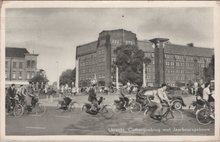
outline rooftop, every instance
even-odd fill
[[[25,54],[29,54],[29,53],[26,48],[22,48],[10,47],[6,47],[6,57],[13,57],[24,58],[25,56]]]
[[[172,44],[168,43],[170,44],[166,44],[165,49],[165,53],[176,54],[188,55],[195,56],[199,56],[212,57],[210,56],[214,55],[214,49],[210,48],[197,47],[193,47],[185,45]]]

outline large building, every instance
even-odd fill
[[[24,84],[28,83],[28,80],[34,76],[37,70],[37,58],[38,54],[30,54],[26,48],[18,48],[6,47],[6,51],[5,66],[5,74],[6,84],[12,84],[10,83],[20,84]]]
[[[138,40],[135,33],[122,29],[117,30],[103,31],[99,34],[98,40],[83,45],[77,46],[76,51],[76,72],[77,74],[76,83],[79,87],[88,85],[89,80],[95,78],[99,81],[103,81],[106,85],[114,80],[115,76],[112,72],[112,68],[113,62],[117,59],[113,51],[119,46],[123,44],[126,45],[137,45],[139,49],[143,50],[145,52],[145,56],[151,59],[151,63],[148,65],[146,65],[145,72],[146,73],[145,77],[146,85],[151,86],[158,86],[164,82],[168,83],[173,86],[178,82],[182,83],[186,83],[191,80],[192,81],[199,78],[203,78],[203,68],[207,66],[210,63],[212,55],[214,55],[214,50],[210,48],[193,47],[193,44],[183,45],[179,45],[170,43],[169,39],[161,38],[157,38],[149,40]]]

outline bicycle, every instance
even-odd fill
[[[18,98],[16,97],[15,98],[11,98],[9,99],[12,101],[10,102],[14,101],[14,105],[11,104],[13,103],[10,103],[10,106],[9,106],[11,110],[10,112],[16,117],[20,117],[22,115],[24,110],[22,104],[20,103]]]
[[[37,115],[43,115],[46,111],[46,106],[45,108],[44,104],[40,103],[39,100],[38,96],[37,96],[33,98],[32,97],[31,105],[33,106],[27,106],[27,103],[26,102],[22,105],[23,109],[23,111],[21,115],[20,115],[21,117],[24,113],[31,114],[29,113],[33,112]]]
[[[214,107],[210,106],[211,105],[207,103],[209,102],[204,102],[206,103],[205,106],[206,107],[200,108],[201,109],[197,110],[196,115],[196,119],[199,124],[206,125],[213,123],[214,123],[215,119]]]
[[[163,108],[162,110],[163,112],[165,107],[166,109],[166,111],[161,115],[161,119],[154,119],[152,116],[153,110],[157,107],[151,104],[147,105],[144,114],[145,117],[149,117],[150,119],[158,122],[169,123],[172,125],[180,126],[178,125],[181,124],[183,117],[182,112],[180,110],[174,109],[172,105],[168,105],[167,103],[163,104],[165,103],[162,104]],[[168,121],[169,120],[171,121]]]
[[[61,111],[59,110],[64,111],[69,111],[73,112],[79,105],[76,101],[73,101],[70,97],[66,97],[66,95],[63,99],[63,100],[58,101],[57,108],[56,110]],[[66,100],[66,101],[70,101],[68,105],[66,105],[65,98]]]
[[[98,101],[98,107],[96,111],[91,110],[92,104],[90,103],[85,103],[82,107],[82,111],[83,111],[91,115],[94,115],[101,114],[101,116],[102,116],[106,119],[111,119],[113,116],[114,115],[112,109],[110,105],[103,104],[103,100],[105,100],[105,98],[101,97],[100,97]]]
[[[114,100],[114,104],[113,102],[112,107],[114,111],[114,112],[121,111],[129,110],[131,113],[137,112],[138,114],[142,109],[142,108],[141,104],[136,101],[137,100],[133,98],[129,98],[129,101],[127,106],[122,106],[123,104],[121,100]]]

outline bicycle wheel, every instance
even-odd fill
[[[113,112],[112,107],[109,105],[105,105],[105,107],[104,105],[102,109],[101,107],[100,113],[103,117],[107,119],[111,119],[112,118],[114,113]]]
[[[144,116],[147,118],[150,117],[151,111],[150,113],[150,108],[148,107],[147,106],[144,112]]]
[[[170,110],[165,118],[164,122],[165,121],[167,121],[170,125],[175,126],[180,126],[180,124],[181,124],[183,119],[183,115],[181,111],[179,110],[173,109],[171,110]]]
[[[76,102],[71,102],[69,106],[69,110],[73,112],[74,111],[78,108],[79,108],[79,104]]]
[[[87,108],[85,104],[84,104],[81,109],[83,112],[86,112]]]
[[[196,120],[197,120],[199,124],[206,125],[210,124],[212,121],[213,120],[210,116],[210,111],[208,109],[204,108],[203,108],[199,110],[198,110],[196,114]]]
[[[16,104],[13,111],[13,115],[16,117],[19,117],[23,115],[24,111],[24,109],[22,105],[21,104],[17,104],[17,106]]]
[[[114,102],[111,106],[111,107],[113,111],[113,112],[117,113],[121,111],[120,110],[116,104]]]
[[[133,112],[131,113],[136,112],[140,112],[142,109],[142,107],[140,103],[136,102],[131,102],[130,106],[129,107],[130,112]]]
[[[37,114],[43,115],[45,113],[46,109],[46,108],[43,104],[39,103],[37,103],[35,107],[36,111],[36,115]]]

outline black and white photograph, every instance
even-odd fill
[[[2,55],[1,74],[5,74],[1,78],[1,94],[3,115],[4,136],[112,136],[120,138],[122,136],[131,136],[135,137],[142,136],[216,136],[217,130],[216,122],[218,118],[215,109],[216,104],[215,100],[218,96],[216,92],[215,65],[216,46],[215,35],[215,17],[216,8],[210,6],[196,7],[170,7],[151,7],[142,5],[142,7],[66,7],[5,7],[4,12],[4,42],[4,47],[1,46]]]

